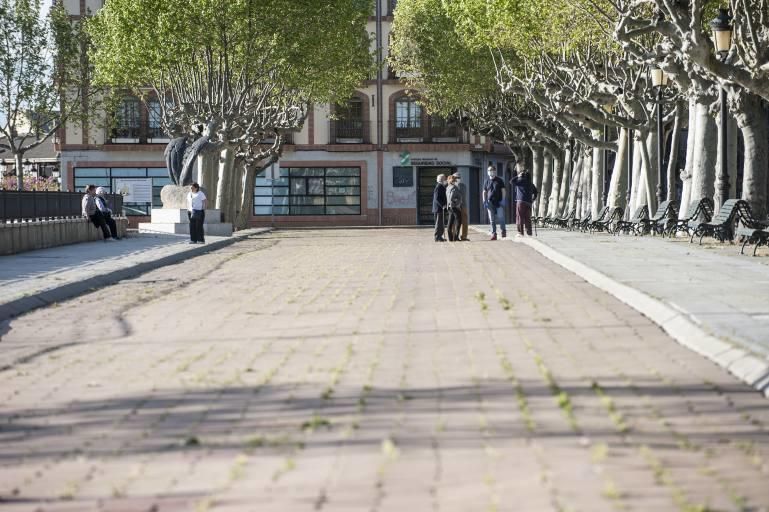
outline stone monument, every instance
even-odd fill
[[[170,141],[165,151],[166,162],[169,175],[173,183],[162,187],[161,194],[162,208],[152,208],[151,213],[151,223],[139,223],[139,233],[189,234],[189,224],[187,206],[187,196],[189,192],[189,185],[193,182],[192,169],[198,154],[203,151],[208,143],[208,136],[203,136],[188,146],[186,137],[179,137]],[[232,223],[221,223],[221,211],[217,209],[205,209],[204,234],[212,236],[231,236],[233,231]],[[212,204],[213,198],[208,192],[201,187],[208,200],[208,205]]]

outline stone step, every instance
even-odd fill
[[[188,222],[187,209],[167,208],[153,208],[151,211],[151,223],[180,223],[187,224]],[[204,225],[221,223],[221,211],[217,209],[206,209]]]
[[[139,223],[138,228],[140,233],[183,234],[189,235],[189,225],[185,216],[185,222],[161,222]],[[216,223],[205,223],[203,227],[205,234],[212,236],[232,236],[233,230],[231,223],[224,223],[218,222]]]

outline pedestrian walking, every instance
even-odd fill
[[[497,224],[499,224],[502,239],[506,237],[506,231],[504,209],[506,198],[506,190],[504,181],[498,176],[494,167],[489,165],[487,171],[488,178],[485,181],[483,187],[483,204],[486,209],[491,227],[491,240],[497,240]]]
[[[188,215],[190,227],[190,244],[201,243],[205,243],[204,236],[204,230],[205,210],[207,206],[207,199],[203,191],[200,190],[199,184],[195,182],[191,184],[187,199],[188,207]]]
[[[469,219],[468,201],[467,186],[461,181],[461,176],[458,172],[453,175],[456,179],[455,185],[460,189],[461,205],[460,210],[461,224],[460,241],[469,241],[468,237]]]
[[[98,187],[96,190],[95,200],[98,210],[101,212],[110,231],[111,238],[115,240],[121,240],[118,235],[116,222],[112,216],[112,211],[107,201],[106,189],[103,187]]]
[[[518,237],[524,237],[524,228],[527,235],[532,236],[532,204],[536,200],[538,192],[537,188],[532,182],[530,173],[526,169],[524,163],[519,161],[516,164],[517,175],[512,178],[510,182],[514,189],[514,194],[516,210]]]
[[[444,242],[447,240],[443,237],[445,228],[445,210],[447,206],[446,185],[446,176],[443,174],[439,174],[436,178],[437,183],[433,193],[432,213],[434,214],[435,221],[434,240],[437,242]]]
[[[446,193],[447,197],[448,225],[448,239],[452,242],[460,241],[461,211],[461,207],[462,203],[461,192],[457,184],[457,179],[455,175],[450,175],[447,180],[448,184]]]
[[[114,240],[111,236],[109,228],[103,215],[96,204],[96,186],[91,184],[86,187],[85,193],[82,199],[81,204],[82,215],[90,220],[96,228],[101,228],[105,242]]]

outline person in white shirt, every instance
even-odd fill
[[[103,187],[97,187],[96,192],[95,201],[98,209],[104,218],[106,223],[108,226],[111,234],[111,238],[115,240],[121,240],[118,235],[116,222],[112,217],[112,210],[108,207],[106,189]]]
[[[203,226],[205,218],[205,210],[207,206],[207,200],[205,194],[201,191],[198,183],[192,183],[187,199],[188,211],[188,215],[190,226],[190,244],[201,243],[205,243]]]

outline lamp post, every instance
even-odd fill
[[[658,184],[656,192],[657,202],[658,206],[662,202],[666,194],[665,187],[666,172],[663,167],[664,161],[664,148],[665,150],[663,127],[663,91],[668,82],[668,76],[658,65],[650,70],[652,85],[657,91],[657,139],[658,146],[657,150]]]
[[[727,155],[727,138],[728,120],[727,95],[725,87],[721,85],[720,92],[720,121],[721,127],[719,145],[719,153],[721,165],[718,178],[719,200],[715,206],[718,210],[722,203],[726,201],[729,197],[730,185],[729,181]],[[732,37],[732,32],[731,17],[727,8],[719,8],[719,15],[710,22],[713,35],[715,50],[721,62],[725,63],[729,51],[731,47]]]

